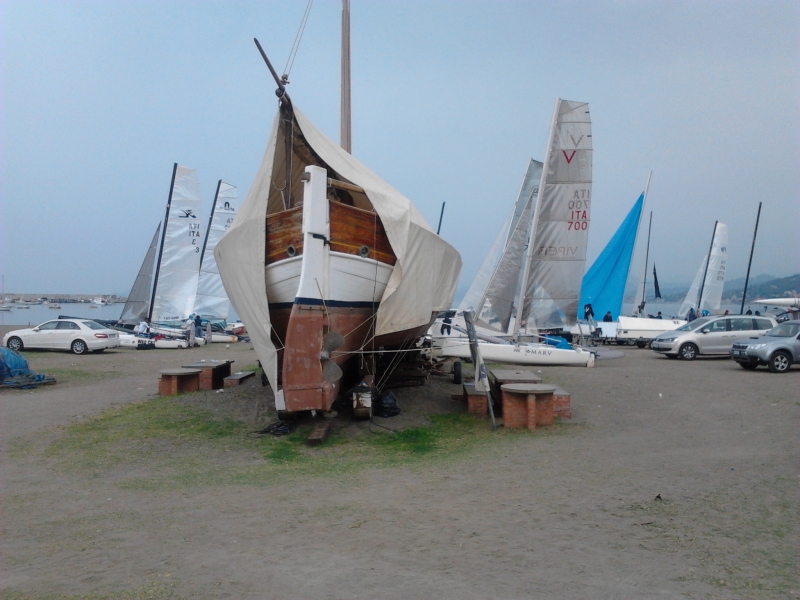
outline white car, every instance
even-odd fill
[[[3,345],[14,351],[20,351],[24,349],[43,349],[66,350],[80,355],[90,351],[101,352],[106,349],[119,347],[120,342],[118,332],[108,328],[94,321],[86,319],[58,319],[46,322],[34,328],[15,330],[6,334],[3,339]]]

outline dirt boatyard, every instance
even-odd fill
[[[540,376],[570,392],[573,418],[534,432],[491,428],[489,420],[469,416],[450,375],[432,375],[426,386],[394,390],[402,414],[368,423],[336,417],[329,441],[312,449],[305,445],[312,421],[283,437],[252,434],[276,420],[269,391],[256,375],[238,387],[166,397],[158,396],[158,371],[204,359],[234,360],[233,371],[254,369],[257,360],[251,346],[245,343],[184,350],[120,350],[85,356],[51,352],[25,352],[32,370],[56,376],[57,384],[32,390],[0,392],[2,510],[0,599],[267,598],[350,599],[463,598],[800,598],[798,578],[797,424],[800,401],[800,368],[776,376],[765,369],[747,372],[728,359],[669,360],[650,351],[625,347],[625,358],[597,361],[595,368],[542,367]]]

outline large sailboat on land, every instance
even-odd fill
[[[559,347],[545,343],[519,343],[521,333],[536,336],[540,330],[562,330],[575,324],[586,251],[591,207],[592,161],[591,124],[588,103],[556,99],[544,164],[533,161],[529,164],[512,217],[503,252],[484,291],[478,295],[479,286],[465,297],[461,309],[474,309],[478,327],[497,336],[510,335],[514,341],[484,339],[478,343],[484,360],[522,364],[593,364],[593,353],[561,343]],[[467,338],[449,337],[441,339],[442,355],[467,358],[470,352]]]
[[[246,328],[275,395],[276,408],[281,411],[328,410],[338,395],[347,369],[358,379],[372,374],[377,387],[399,357],[397,353],[412,346],[426,331],[437,315],[451,305],[461,265],[460,254],[434,232],[410,201],[315,127],[290,99],[281,80],[258,45],[278,85],[279,106],[261,165],[237,218],[219,242],[215,254],[224,286]],[[349,147],[349,132],[342,142]]]

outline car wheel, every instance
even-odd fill
[[[691,343],[686,343],[681,346],[679,350],[679,354],[682,359],[690,361],[695,359],[698,353],[698,347]]]
[[[647,346],[647,342],[642,340],[636,342],[636,346],[641,349],[645,348]]]
[[[71,347],[72,352],[77,355],[81,355],[87,353],[88,349],[87,345],[83,340],[77,339],[72,342]]]
[[[779,373],[786,372],[791,365],[791,357],[786,352],[778,351],[771,356],[768,365],[770,371],[774,373]]]
[[[22,351],[24,349],[24,345],[22,341],[19,337],[11,337],[7,342],[7,348],[13,351],[18,352]]]
[[[743,368],[747,370],[753,370],[757,368],[758,364],[759,363],[749,362],[740,362],[739,365]]]

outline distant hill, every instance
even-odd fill
[[[740,294],[744,287],[745,277],[733,279],[725,282],[724,291],[725,294],[737,292]],[[775,276],[768,274],[759,274],[761,275],[751,276],[748,283],[748,288],[751,289],[755,286],[777,279]]]
[[[790,297],[795,297],[800,296],[800,274],[796,274],[791,276],[782,278],[775,278],[767,281],[763,281],[754,285],[752,279],[748,286],[747,295],[748,301],[761,298]],[[727,300],[741,300],[743,289],[743,281],[736,288],[730,287],[726,284],[723,298]]]
[[[782,278],[777,278],[768,274],[761,274],[750,277],[748,284],[747,299],[751,299],[774,297],[791,297],[800,295],[800,274]],[[688,292],[689,285],[685,284],[666,283],[659,285],[664,302],[682,302]],[[741,300],[744,287],[745,277],[734,279],[726,282],[721,300],[726,303],[734,303]],[[634,289],[626,290],[626,301],[633,301]],[[652,283],[648,282],[647,298],[651,301],[653,294]]]

